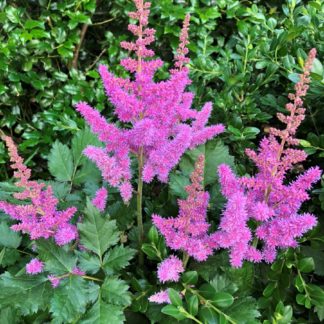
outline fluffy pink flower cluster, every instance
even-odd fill
[[[168,281],[172,281],[176,282],[180,279],[180,275],[184,270],[184,268],[181,260],[177,257],[173,255],[171,255],[171,256],[161,262],[158,267],[158,276],[159,280],[163,283]]]
[[[224,131],[224,126],[220,124],[206,127],[212,108],[211,103],[206,103],[200,112],[190,108],[194,97],[193,93],[186,91],[186,87],[191,83],[188,69],[182,66],[189,61],[185,56],[187,52],[189,16],[186,17],[181,35],[181,42],[176,57],[176,68],[170,71],[170,79],[160,82],[154,82],[155,71],[162,66],[163,62],[159,59],[146,59],[153,56],[154,52],[146,47],[154,41],[155,29],[147,28],[150,3],[142,0],[134,0],[137,10],[128,14],[131,18],[137,20],[138,24],[131,24],[127,27],[138,39],[134,42],[122,42],[121,46],[127,50],[135,52],[137,58],[127,58],[122,60],[121,64],[125,69],[134,74],[134,79],[124,79],[116,77],[101,64],[99,70],[108,98],[115,108],[114,112],[122,123],[127,123],[127,127],[123,128],[107,122],[97,111],[84,102],[78,103],[76,107],[98,137],[105,144],[104,148],[89,146],[83,153],[95,162],[102,173],[103,177],[110,185],[119,189],[124,201],[128,201],[132,195],[130,161],[130,154],[137,156],[142,165],[141,173],[144,181],[148,183],[156,176],[163,182],[167,181],[170,170],[178,163],[180,158],[185,151],[198,145]]]
[[[256,176],[237,178],[227,165],[220,166],[218,171],[223,194],[228,200],[225,210],[221,219],[219,231],[211,235],[218,248],[230,248],[231,265],[238,267],[242,265],[243,260],[274,262],[278,248],[297,247],[297,239],[317,224],[315,216],[309,213],[299,214],[298,212],[303,202],[309,199],[307,192],[311,187],[321,176],[321,170],[317,167],[311,168],[289,184],[285,184],[286,173],[293,168],[293,165],[306,160],[306,154],[302,150],[290,148],[289,145],[298,144],[298,140],[294,136],[300,123],[304,118],[305,109],[303,107],[302,97],[306,95],[308,87],[310,70],[317,51],[313,48],[310,52],[304,68],[304,73],[300,75],[300,80],[295,86],[296,94],[289,94],[289,98],[294,101],[285,105],[289,115],[278,114],[278,118],[286,124],[286,128],[282,130],[272,128],[269,136],[261,141],[258,153],[248,149],[246,153],[256,164],[258,171]],[[257,223],[255,233],[250,229],[247,224],[251,219]],[[276,140],[276,136],[280,137],[280,141]],[[262,244],[257,243],[262,239]]]
[[[100,211],[104,211],[106,205],[108,194],[107,189],[103,187],[99,189],[96,192],[95,196],[92,200],[92,204]]]
[[[167,244],[171,249],[185,251],[188,255],[193,257],[199,261],[205,261],[213,252],[213,243],[208,233],[209,225],[206,220],[207,214],[207,208],[209,200],[209,193],[204,191],[202,184],[204,171],[204,156],[200,155],[195,165],[195,169],[191,176],[191,184],[185,188],[188,195],[187,200],[178,200],[179,208],[179,215],[175,218],[163,218],[157,215],[152,216],[153,223],[165,238]]]
[[[34,258],[27,264],[26,265],[26,272],[29,274],[34,275],[42,272],[43,270],[44,265],[42,261],[41,261],[36,258]]]
[[[161,304],[166,303],[171,304],[171,301],[169,297],[168,292],[167,290],[161,290],[161,291],[154,294],[148,298],[149,301],[154,303]]]
[[[53,237],[58,245],[63,245],[68,243],[77,237],[77,228],[68,222],[73,216],[77,209],[72,207],[62,211],[57,211],[58,200],[54,196],[50,185],[45,188],[45,184],[30,180],[31,172],[24,164],[22,159],[18,154],[17,148],[10,137],[4,136],[3,138],[8,148],[11,162],[13,162],[12,167],[15,171],[13,176],[17,179],[16,186],[24,189],[23,191],[14,194],[14,198],[24,201],[21,205],[12,204],[4,201],[0,201],[0,209],[10,216],[14,219],[20,222],[10,227],[14,230],[29,234],[31,239],[48,238]],[[25,203],[26,199],[29,203]]]

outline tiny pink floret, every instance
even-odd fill
[[[44,267],[44,266],[43,262],[42,262],[36,258],[34,258],[27,264],[26,265],[26,273],[31,274],[29,275],[34,275],[42,272]]]

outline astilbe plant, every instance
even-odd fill
[[[179,215],[175,218],[164,218],[158,215],[152,215],[153,223],[165,238],[167,244],[171,249],[185,252],[186,256],[190,256],[199,261],[204,261],[213,253],[211,237],[208,234],[209,225],[207,222],[207,210],[209,199],[209,193],[205,192],[202,184],[204,172],[204,155],[200,155],[197,160],[194,170],[191,176],[191,184],[186,187],[185,189],[188,195],[186,199],[178,201],[179,207]]]
[[[64,245],[77,238],[77,231],[76,226],[70,224],[70,220],[76,212],[76,207],[71,207],[61,211],[57,210],[58,201],[54,195],[51,186],[45,186],[45,184],[30,180],[31,170],[26,167],[23,160],[19,155],[16,147],[12,139],[7,136],[3,136],[9,151],[10,159],[12,163],[11,167],[15,170],[13,177],[17,179],[16,186],[24,190],[20,192],[14,193],[14,198],[22,201],[22,204],[14,204],[4,201],[0,201],[0,209],[10,216],[10,217],[19,222],[10,227],[15,231],[21,231],[28,234],[32,240],[43,238],[46,239],[53,237],[57,245]]]
[[[186,16],[180,38],[180,44],[175,57],[175,67],[170,70],[170,78],[164,81],[158,82],[154,81],[155,72],[164,64],[161,60],[153,57],[154,51],[146,47],[154,41],[155,30],[147,27],[150,3],[142,0],[134,0],[137,11],[128,13],[130,17],[139,24],[129,24],[128,29],[138,38],[133,42],[122,42],[121,47],[135,53],[135,57],[122,59],[120,63],[127,71],[134,75],[132,79],[115,77],[104,65],[100,65],[99,70],[109,100],[115,106],[114,113],[124,127],[119,127],[115,124],[109,123],[97,111],[84,102],[77,103],[76,108],[82,115],[101,141],[105,143],[105,148],[90,146],[83,153],[95,162],[102,173],[103,178],[112,186],[118,188],[124,201],[129,201],[132,195],[130,159],[132,154],[138,161],[138,174],[137,205],[139,232],[139,239],[141,243],[143,235],[142,214],[142,192],[143,182],[150,183],[156,175],[161,182],[167,182],[170,170],[176,165],[185,151],[198,145],[224,131],[222,124],[205,127],[212,109],[211,103],[206,103],[200,112],[191,108],[194,95],[185,89],[191,82],[189,78],[189,69],[184,65],[188,62],[186,46],[188,42],[189,14]]]
[[[307,192],[315,181],[320,179],[321,172],[318,167],[312,167],[293,181],[289,183],[287,179],[287,172],[293,168],[295,164],[304,161],[308,155],[302,150],[290,147],[299,143],[295,135],[298,127],[305,116],[302,97],[306,95],[310,81],[309,77],[313,61],[316,55],[316,50],[312,49],[309,54],[299,81],[295,86],[295,94],[289,94],[290,103],[286,104],[287,115],[278,113],[278,119],[287,125],[283,130],[271,128],[269,136],[262,139],[257,152],[247,148],[246,154],[256,165],[259,171],[253,176],[249,177],[245,176],[240,178],[236,177],[227,165],[221,165],[218,170],[223,194],[228,200],[220,222],[220,229],[211,236],[217,248],[229,248],[231,264],[236,267],[240,267],[244,259],[256,262],[263,260],[267,262],[274,262],[278,249],[298,246],[296,239],[315,226],[317,222],[315,216],[309,213],[298,213],[303,202],[309,199]],[[253,220],[256,224],[256,228],[253,232],[247,224]]]

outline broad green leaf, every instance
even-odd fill
[[[212,302],[216,304],[217,306],[222,307],[228,307],[232,305],[234,301],[234,299],[232,295],[226,292],[217,292],[214,296],[212,300]]]
[[[233,168],[234,166],[234,158],[229,153],[228,147],[224,145],[222,141],[218,140],[213,140],[208,142],[204,145],[202,145],[197,148],[186,153],[181,160],[180,164],[180,168],[184,174],[188,176],[193,172],[194,166],[196,160],[199,155],[204,154],[205,156],[204,181],[204,186],[214,183],[217,179],[217,169],[219,165],[223,163],[227,164]]]
[[[99,211],[91,204],[89,200],[87,202],[87,206],[85,210],[85,214],[84,221],[78,224],[78,228],[80,233],[80,240],[83,245],[90,250],[94,252],[101,258],[108,248],[116,244],[119,240],[119,233],[117,229],[116,222],[115,220],[110,220],[106,217],[101,215]]]
[[[173,317],[180,321],[186,318],[184,314],[182,314],[178,308],[176,306],[172,305],[167,305],[161,309],[161,312],[168,315]]]
[[[53,145],[48,158],[48,165],[50,173],[59,181],[71,181],[73,176],[73,163],[72,154],[69,148],[61,143],[56,141]]]
[[[89,310],[86,314],[83,320],[80,321],[81,324],[120,324],[125,322],[125,318],[122,307],[110,304],[105,303],[102,299],[99,299]]]
[[[131,303],[131,296],[128,290],[129,287],[126,282],[122,280],[115,277],[107,277],[102,287],[102,297],[106,302],[114,305],[125,306],[129,306]]]
[[[258,310],[258,308],[257,303],[255,299],[251,297],[245,297],[239,299],[235,301],[233,305],[226,309],[226,314],[228,315],[236,321],[241,324],[246,324],[259,323],[258,319],[261,315]]]
[[[76,133],[77,134],[73,137],[71,146],[73,157],[75,167],[79,166],[79,165],[85,161],[86,161],[86,157],[84,156],[83,151],[88,145],[99,145],[100,143],[95,135],[91,132],[89,128],[88,127]]]
[[[0,288],[1,292],[0,297],[0,303],[1,307],[7,307],[5,306],[13,307],[19,310],[23,315],[27,315],[35,313],[40,310],[45,310],[49,302],[49,299],[52,293],[52,290],[46,277],[25,275],[19,276],[15,276],[6,271],[0,278]]]
[[[103,267],[104,271],[108,274],[112,274],[115,272],[117,272],[122,269],[129,265],[129,261],[133,258],[136,252],[136,250],[126,247],[118,245],[108,251],[105,256],[103,262]]]
[[[21,241],[21,236],[16,232],[15,232],[9,228],[9,227],[5,222],[1,222],[0,225],[0,246],[12,248],[16,248],[20,245]]]
[[[96,273],[100,270],[101,266],[100,259],[95,255],[84,252],[80,253],[79,254],[78,263],[81,269],[87,273],[91,274],[95,274]]]
[[[195,295],[191,295],[193,296],[189,297],[187,301],[188,305],[189,313],[194,316],[196,316],[198,314],[199,306],[199,301],[197,296]]]
[[[314,270],[315,269],[315,265],[314,260],[312,257],[307,257],[298,261],[298,268],[301,272],[308,273]]]
[[[204,306],[200,309],[199,313],[199,317],[201,321],[203,321],[204,324],[219,324],[219,316],[212,308]]]
[[[45,262],[45,266],[46,270],[53,274],[58,275],[64,274],[71,271],[76,265],[77,260],[75,256],[71,252],[67,250],[67,247],[60,247],[53,243],[48,240],[39,240],[37,243],[38,251],[41,259]]]
[[[168,290],[168,294],[171,301],[172,305],[177,306],[181,306],[183,305],[182,300],[180,297],[179,292],[173,289],[174,288],[169,288]]]
[[[195,285],[197,283],[198,279],[198,273],[195,271],[186,271],[186,272],[182,274],[181,278],[182,282],[191,285]]]
[[[52,314],[54,320],[60,323],[69,323],[77,320],[86,310],[86,306],[89,300],[89,296],[88,285],[87,281],[78,276],[72,275],[66,279],[62,280],[60,286],[55,289],[53,297],[50,303],[50,311]]]

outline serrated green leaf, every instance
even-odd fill
[[[116,222],[115,220],[109,220],[109,218],[102,216],[96,208],[87,200],[87,206],[85,210],[85,214],[84,221],[78,224],[78,228],[80,233],[80,240],[83,245],[90,250],[94,252],[101,258],[106,251],[109,247],[115,245],[119,240],[119,233],[117,229]]]
[[[131,303],[131,296],[128,290],[129,287],[126,282],[120,279],[113,277],[110,277],[106,278],[104,283],[102,286],[102,297],[106,302],[114,305],[125,306],[129,306]]]
[[[100,270],[101,266],[100,259],[95,255],[84,252],[83,252],[79,254],[78,263],[81,269],[87,273],[91,274],[95,274],[96,273]]]
[[[27,315],[35,313],[40,310],[46,309],[52,292],[50,285],[46,277],[40,276],[31,276],[29,275],[15,276],[6,271],[0,278],[0,287],[1,291],[0,298],[0,303],[1,307],[13,307],[19,310],[23,315]]]
[[[16,232],[15,232],[12,230],[10,228],[5,222],[1,222],[0,225],[0,246],[12,248],[18,248],[21,242],[21,236]]]
[[[236,300],[233,305],[226,309],[226,314],[230,316],[233,319],[240,323],[245,324],[259,323],[258,319],[261,315],[258,309],[257,303],[255,299],[251,297],[245,297]]]
[[[89,296],[88,285],[87,281],[78,276],[71,275],[71,276],[61,282],[60,286],[55,289],[53,297],[50,303],[50,311],[55,321],[61,323],[69,323],[77,320],[86,310],[86,306],[89,300]]]
[[[73,163],[72,154],[69,148],[58,141],[56,141],[53,145],[48,158],[48,165],[50,173],[59,181],[71,181],[73,174]]]
[[[123,312],[123,308],[119,306],[108,304],[99,299],[90,309],[86,314],[83,320],[80,321],[81,324],[119,324],[124,323],[125,317]]]
[[[77,260],[75,256],[69,251],[65,248],[59,247],[53,243],[47,240],[39,240],[37,243],[38,250],[40,257],[45,263],[45,269],[49,271],[49,272],[53,274],[58,275],[64,274],[71,271],[76,265]]]
[[[107,252],[104,258],[103,263],[103,267],[104,271],[108,274],[112,274],[124,268],[129,265],[129,261],[133,258],[136,252],[136,250],[126,247],[118,245],[113,248]]]

